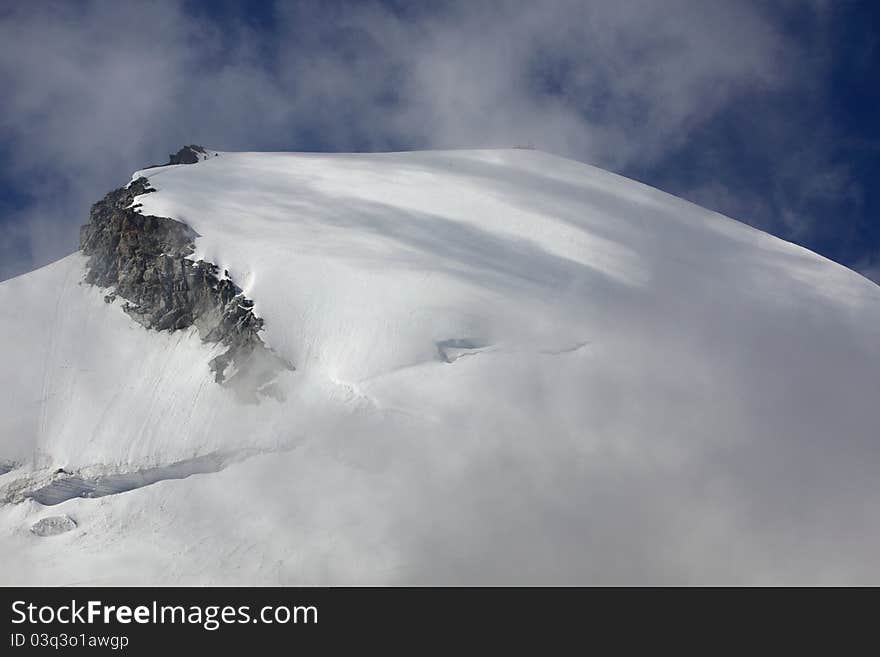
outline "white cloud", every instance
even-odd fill
[[[781,36],[762,9],[744,2],[621,2],[559,0],[552,3],[450,3],[442,11],[418,10],[404,18],[374,3],[320,9],[278,3],[273,35],[257,32],[243,21],[228,20],[221,26],[185,13],[182,3],[36,3],[8,9],[0,19],[0,83],[5,91],[0,121],[14,164],[1,172],[13,184],[29,187],[36,178],[52,181],[44,191],[52,196],[22,214],[44,227],[32,238],[34,258],[22,264],[14,246],[5,243],[0,277],[74,250],[76,227],[85,221],[89,203],[125,180],[131,169],[164,160],[168,151],[193,140],[220,149],[295,149],[304,145],[343,150],[418,147],[507,146],[524,143],[617,170],[633,163],[654,164],[687,140],[689,133],[745,91],[781,87],[796,80],[797,47]]]

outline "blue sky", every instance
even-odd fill
[[[686,0],[499,2],[233,2],[229,1],[91,2],[14,2],[0,1],[0,232],[0,280],[42,265],[77,249],[77,227],[86,220],[89,205],[144,164],[161,162],[182,144],[195,142],[221,150],[378,150],[422,148],[501,147],[524,143],[620,172],[803,245],[880,281],[880,220],[878,105],[880,5],[872,2]]]

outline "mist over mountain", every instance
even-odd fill
[[[595,584],[866,583],[880,580],[875,548],[880,535],[878,374],[880,370],[880,286],[812,252],[627,178],[530,148],[353,154],[222,152],[191,144],[162,164],[136,171],[115,190],[98,190],[80,233],[82,251],[0,284],[0,466],[0,548],[3,584]]]

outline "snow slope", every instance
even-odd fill
[[[820,256],[636,182],[537,151],[511,150],[356,154],[221,153],[201,163],[141,170],[158,192],[141,196],[142,212],[182,220],[199,232],[195,253],[229,271],[265,320],[264,341],[297,369],[279,374],[273,395],[248,404],[213,382],[207,363],[220,348],[202,343],[194,330],[160,334],[137,325],[99,290],[82,283],[84,259],[79,253],[0,285],[0,461],[18,466],[0,477],[1,583],[284,584],[383,583],[879,583],[880,468],[880,287]],[[133,491],[45,506],[21,495],[51,481],[59,467],[83,477],[149,471]],[[29,528],[41,518],[65,514],[77,524],[63,535],[37,536]],[[217,468],[185,469],[205,455]]]

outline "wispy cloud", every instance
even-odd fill
[[[0,120],[8,157],[0,163],[2,181],[41,199],[4,218],[0,278],[23,271],[76,249],[77,226],[85,220],[88,205],[143,164],[164,161],[169,150],[193,141],[221,149],[312,149],[349,150],[507,146],[524,143],[618,171],[657,170],[700,129],[745,95],[778,93],[811,78],[797,43],[787,36],[764,3],[558,0],[550,3],[456,2],[402,9],[378,3],[280,3],[272,9],[270,25],[256,26],[241,12],[188,11],[192,6],[171,0],[157,4],[108,2],[20,4],[0,13],[0,84],[4,90]],[[725,194],[720,209],[738,208],[739,190]],[[697,200],[711,192],[695,190]]]

